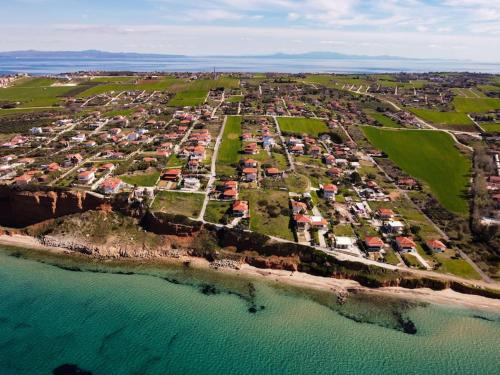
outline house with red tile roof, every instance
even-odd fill
[[[409,237],[401,236],[397,237],[396,236],[395,243],[396,247],[399,252],[403,253],[412,252],[416,252],[416,245],[414,241]]]
[[[105,194],[115,194],[119,192],[123,185],[123,183],[121,179],[116,177],[110,177],[101,182],[98,189],[104,193]]]
[[[432,239],[427,241],[426,240],[426,245],[432,252],[436,253],[440,253],[445,251],[446,249],[446,245],[441,241],[436,239]]]
[[[377,214],[380,219],[385,220],[389,220],[394,217],[394,211],[390,209],[386,208],[380,208],[377,210]]]
[[[232,207],[232,212],[233,216],[246,218],[249,217],[249,205],[247,201],[237,200],[233,202]]]
[[[252,182],[257,180],[257,168],[244,168],[242,171],[243,176],[243,180],[248,182]]]
[[[265,173],[268,178],[269,177],[274,178],[278,178],[282,176],[282,172],[277,168],[273,167],[270,167],[265,170]]]

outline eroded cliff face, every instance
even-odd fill
[[[69,191],[53,189],[33,190],[20,190],[5,186],[0,186],[0,225],[10,227],[21,228],[47,220],[71,214],[80,213],[90,210],[97,209],[106,204],[106,200],[85,192],[75,191]]]

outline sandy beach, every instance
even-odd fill
[[[330,291],[334,293],[344,293],[350,291],[360,291],[366,293],[379,294],[442,305],[457,306],[488,311],[500,312],[500,300],[473,295],[459,293],[449,289],[435,291],[427,288],[409,289],[398,287],[388,287],[373,289],[365,287],[353,280],[320,277],[304,273],[270,269],[259,269],[244,263],[239,269],[223,268],[213,269],[207,260],[201,258],[185,256],[177,258],[170,257],[154,258],[127,258],[126,262],[149,262],[155,265],[181,264],[189,260],[190,266],[201,269],[210,269],[214,272],[221,272],[244,277],[261,278],[271,283],[279,283],[302,288]],[[74,253],[62,248],[41,245],[34,237],[21,235],[0,235],[0,245],[9,246],[61,254],[68,256],[86,256]]]

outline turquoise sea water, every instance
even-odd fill
[[[196,271],[182,268],[158,269],[135,267],[133,271],[147,274],[115,274],[125,269],[110,269],[116,273],[78,272],[74,264],[53,265],[12,255],[13,250],[1,250],[0,255],[0,374],[50,374],[53,369],[64,364],[73,364],[94,374],[498,374],[500,367],[500,315],[445,307],[369,299],[365,296],[353,296],[346,305],[338,306],[332,296],[325,293],[308,294],[301,291],[275,287],[261,281],[236,278],[211,271]],[[398,323],[402,319],[411,320],[417,329],[417,334],[403,333]],[[96,271],[95,265],[79,267]]]

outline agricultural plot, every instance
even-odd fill
[[[171,191],[160,191],[155,198],[151,210],[158,212],[169,212],[167,213],[182,215],[190,217],[197,217],[201,210],[205,198],[204,194],[175,192]]]
[[[474,129],[474,124],[470,118],[468,117],[466,113],[456,112],[441,112],[432,110],[424,109],[410,108],[409,110],[416,115],[424,120],[436,125],[453,127],[454,128],[458,127],[462,127],[470,129]]]
[[[101,83],[90,88],[80,93],[78,96],[84,98],[105,93],[127,91],[162,91],[166,90],[176,83],[180,82],[180,80],[175,78],[164,78],[156,80],[140,80],[135,82],[128,77],[122,77],[120,81],[118,79],[109,81],[109,78],[104,79],[104,77],[100,80],[97,78],[89,82],[97,82]],[[117,79],[121,77],[113,77]]]
[[[13,86],[0,89],[0,102],[7,102],[11,103],[20,102],[20,107],[46,107],[55,105],[59,103],[61,99],[60,98],[75,88],[71,86],[51,86],[57,81],[55,80],[43,78],[36,78],[34,79],[24,79]]]
[[[490,133],[496,133],[500,132],[500,123],[481,123],[480,126],[485,132]]]
[[[325,133],[329,131],[329,129],[324,121],[319,119],[304,118],[288,117],[279,117],[278,120],[279,125],[283,133],[297,134],[299,135],[303,134],[307,134],[314,137],[318,137],[320,133]]]
[[[176,94],[174,98],[169,101],[168,105],[174,107],[197,106],[202,104],[205,102],[208,92],[207,90],[190,90],[186,91],[183,91]]]
[[[402,126],[399,124],[391,118],[381,113],[380,113],[373,111],[371,111],[367,114],[371,117],[384,127],[399,128]]]
[[[453,104],[457,112],[469,113],[480,112],[487,112],[493,110],[500,110],[500,99],[492,98],[476,98],[454,97]]]
[[[294,240],[294,236],[290,224],[288,196],[287,192],[271,190],[260,191],[250,190],[245,190],[240,193],[241,199],[249,201],[251,214],[250,225],[250,229],[261,233],[289,240]]]
[[[217,174],[226,174],[231,175],[236,173],[235,166],[239,161],[241,157],[240,152],[242,146],[241,135],[241,128],[242,116],[229,116],[227,119],[220,147],[218,152],[217,169]]]
[[[458,151],[449,135],[443,132],[416,130],[387,130],[371,127],[363,127],[363,131],[371,143],[376,147],[382,150],[401,168],[409,174],[427,184],[432,192],[443,206],[451,212],[466,215],[468,211],[468,206],[466,194],[471,166],[470,160]]]
[[[168,105],[173,107],[194,106],[203,104],[209,91],[216,88],[237,88],[240,82],[236,79],[224,77],[214,80],[207,80],[209,79],[195,81],[184,84],[176,85],[171,89],[177,93],[170,101]]]

